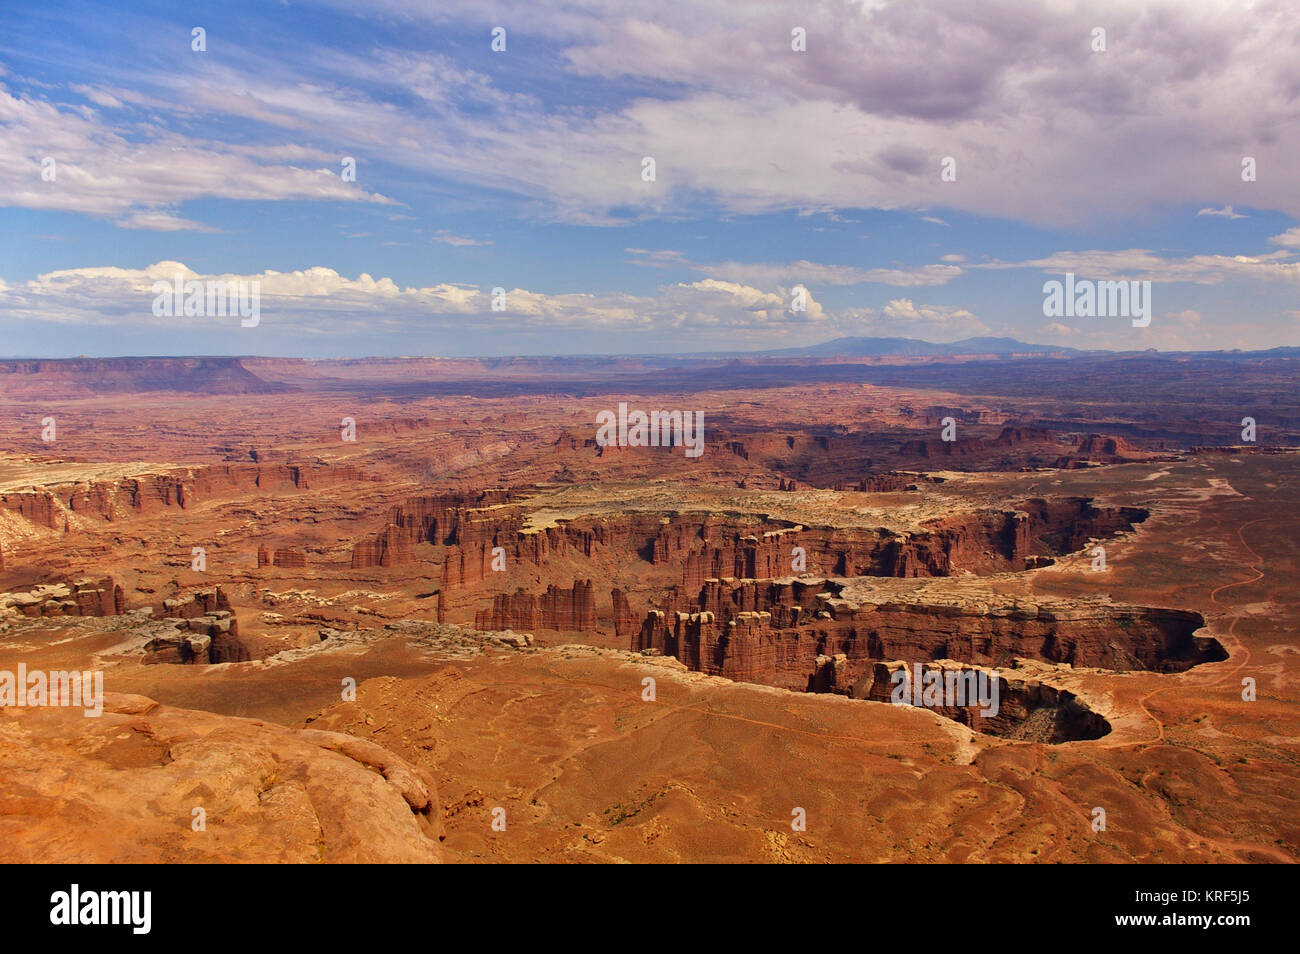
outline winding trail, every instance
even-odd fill
[[[1235,647],[1241,650],[1242,654],[1239,662],[1230,672],[1207,674],[1209,678],[1200,680],[1192,679],[1181,680],[1177,683],[1153,689],[1138,700],[1138,707],[1150,718],[1157,728],[1157,736],[1153,739],[1136,742],[1122,743],[1118,745],[1151,745],[1165,741],[1165,724],[1147,707],[1147,702],[1158,694],[1175,689],[1198,688],[1208,688],[1222,685],[1237,676],[1250,662],[1251,650],[1238,640]],[[1223,590],[1255,583],[1265,578],[1267,574],[1258,566],[1264,560],[1246,541],[1244,531],[1249,527],[1273,519],[1268,517],[1261,517],[1242,523],[1236,530],[1236,535],[1243,549],[1250,554],[1251,560],[1247,565],[1255,575],[1246,579],[1231,581],[1212,589],[1209,600],[1226,611],[1231,611],[1231,607],[1217,598]],[[1226,634],[1236,640],[1236,629],[1243,616],[1234,613]]]

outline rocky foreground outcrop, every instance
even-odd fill
[[[292,729],[270,723],[166,706],[140,696],[106,694],[103,715],[88,719],[79,708],[0,708],[0,862],[134,863],[217,862],[292,863],[440,863],[442,822],[435,780],[424,769],[410,764],[378,745],[343,733]]]

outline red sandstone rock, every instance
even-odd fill
[[[153,618],[174,622],[174,630],[153,639],[145,647],[146,652],[145,663],[198,664],[250,661],[255,655],[240,637],[238,623],[227,596],[219,587],[197,591],[184,596],[164,600],[162,607],[154,610]]]
[[[6,594],[0,597],[0,617],[19,615],[30,617],[78,616],[99,617],[119,615],[124,612],[125,597],[122,589],[110,576],[101,580],[86,578],[73,582],[40,584],[30,591]]]
[[[540,597],[520,590],[512,595],[498,593],[494,598],[492,610],[479,611],[475,618],[475,628],[483,630],[533,630],[540,629],[570,632],[593,631],[597,625],[593,584],[590,580],[575,581],[569,590],[551,584]]]
[[[77,863],[238,862],[428,863],[441,861],[442,823],[436,783],[429,773],[374,743],[333,732],[289,729],[265,722],[161,705],[143,697],[108,693],[99,718],[85,718],[79,708],[5,708],[0,711],[0,789],[21,794],[21,811],[0,813],[0,861]],[[206,831],[195,832],[191,826],[196,806],[205,810]]]
[[[986,440],[979,438],[962,438],[952,441],[935,439],[911,440],[905,442],[899,452],[903,456],[930,458],[938,456],[959,456],[976,455],[988,449],[1011,448],[1033,442],[1046,442],[1052,439],[1051,433],[1045,429],[1005,427],[997,438]]]
[[[1193,634],[1205,623],[1199,614],[1184,611],[1066,601],[1003,607],[958,601],[938,604],[919,601],[850,604],[838,597],[844,585],[833,581],[710,580],[686,606],[649,612],[630,648],[634,651],[653,649],[678,658],[690,668],[734,679],[805,690],[817,683],[818,656],[844,655],[853,679],[860,677],[872,661],[947,659],[998,667],[1018,656],[1071,665],[1123,670],[1181,671],[1197,663],[1227,657],[1215,641]]]
[[[0,494],[0,508],[12,511],[38,526],[59,530],[66,529],[66,512],[107,521],[169,508],[185,509],[195,502],[239,496],[251,492],[302,490],[363,479],[361,473],[351,466],[323,464],[302,465],[216,464],[199,467],[177,469],[167,473],[39,488],[35,487]]]
[[[277,549],[274,554],[274,564],[276,567],[297,568],[303,568],[307,565],[305,553],[292,549]]]
[[[621,589],[614,587],[611,592],[611,598],[613,609],[615,635],[619,638],[631,638],[639,629],[640,619],[631,606],[626,596]]]

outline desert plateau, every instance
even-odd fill
[[[48,706],[2,710],[0,852],[5,861],[646,862],[1295,862],[1300,846],[1295,804],[1300,756],[1296,472],[1300,426],[1292,357],[1241,357],[1230,362],[1131,355],[1120,358],[976,357],[956,361],[654,362],[622,367],[616,392],[598,362],[186,360],[3,362],[5,454],[0,459],[0,670],[103,672],[103,717]],[[692,459],[676,447],[601,446],[594,419],[619,404],[702,411],[706,452]],[[997,674],[1001,707],[891,705],[892,674],[907,667]],[[1112,378],[1111,400],[1081,404],[1053,382],[1084,373]],[[1235,391],[1221,405],[1177,382],[1230,367]],[[1267,412],[1266,441],[1237,441],[1242,396]],[[1124,382],[1140,376],[1159,413],[1134,414]],[[58,440],[42,443],[41,418],[54,418]],[[941,419],[956,421],[957,440],[940,439]],[[101,837],[72,837],[92,817]]]

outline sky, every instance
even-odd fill
[[[898,336],[945,342],[989,334],[1049,345],[1119,350],[1261,349],[1300,344],[1300,8],[1293,0],[1121,0],[1117,2],[634,2],[630,0],[369,0],[66,3],[0,1],[0,357],[247,354],[305,356],[671,353],[796,347],[844,336]],[[1125,316],[1045,315],[1045,282],[1150,281],[1150,323],[1140,328]],[[160,300],[174,282],[245,282],[256,319]]]

